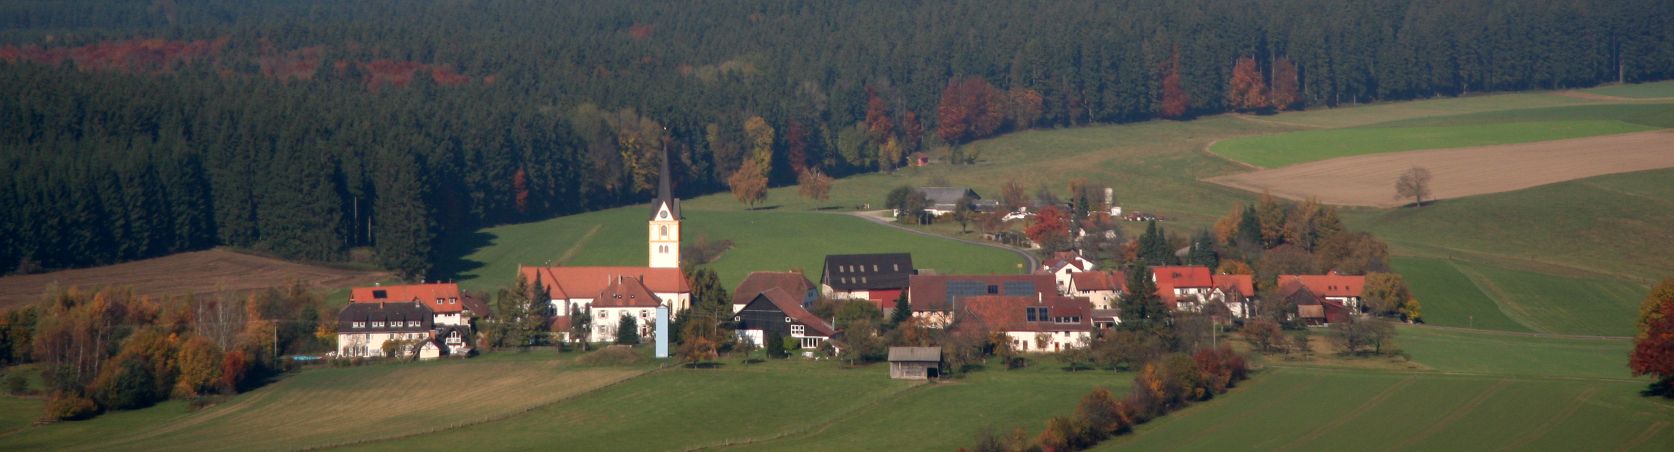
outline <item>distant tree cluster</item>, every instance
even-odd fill
[[[1347,2],[1325,6],[1306,0],[1060,1],[1047,8],[1016,2],[683,3],[506,1],[484,4],[421,0],[395,8],[376,2],[166,2],[116,2],[93,11],[65,2],[12,2],[0,10],[0,181],[0,269],[7,273],[105,264],[219,245],[262,250],[290,258],[338,262],[359,255],[415,278],[454,270],[434,267],[442,236],[490,225],[644,202],[666,149],[682,193],[733,191],[747,204],[760,203],[767,187],[795,184],[809,168],[830,176],[899,168],[913,152],[945,152],[948,162],[974,162],[976,154],[960,144],[1013,130],[1237,111],[1265,111],[1508,90],[1564,88],[1674,77],[1674,7],[1667,1]],[[342,17],[385,17],[372,27]],[[804,196],[823,199],[818,177]]]
[[[301,285],[257,291],[243,298],[183,298],[159,300],[135,295],[129,290],[109,288],[91,292],[71,288],[56,291],[38,303],[0,313],[0,365],[35,364],[41,369],[41,395],[47,399],[46,416],[53,419],[86,419],[105,411],[143,408],[168,399],[189,399],[248,390],[284,367],[276,356],[331,350],[336,318],[319,297]]]

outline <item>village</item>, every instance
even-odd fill
[[[858,342],[837,311],[853,303],[896,326],[904,320],[919,328],[987,338],[1007,352],[1050,354],[1089,349],[1103,335],[1121,327],[1126,319],[1188,315],[1207,320],[1216,329],[1235,327],[1255,318],[1275,316],[1299,327],[1323,327],[1370,315],[1362,299],[1367,276],[1340,274],[1277,274],[1274,302],[1263,303],[1252,273],[1234,266],[1178,265],[1103,267],[1074,249],[1053,250],[1029,274],[943,274],[916,266],[910,253],[827,254],[817,275],[798,270],[757,270],[729,291],[725,313],[695,313],[693,277],[681,268],[682,222],[680,199],[674,197],[665,161],[656,196],[648,210],[647,266],[519,266],[517,289],[536,306],[543,306],[544,331],[517,345],[655,344],[656,358],[670,358],[677,325],[704,321],[729,335],[682,359],[690,364],[717,357],[722,344],[735,351],[778,350],[785,355],[830,360]],[[469,357],[492,346],[478,326],[495,315],[488,302],[450,282],[355,287],[337,322],[335,359],[431,359]],[[919,187],[913,192],[925,221],[1000,206],[963,187]],[[919,339],[917,343],[887,348],[892,378],[933,379],[950,371],[937,345]],[[1124,214],[1107,187],[1098,213],[1130,221],[1157,221],[1149,214]],[[1152,300],[1163,312],[1124,312],[1124,300]],[[1018,220],[1036,215],[1025,208],[1004,215]],[[1145,309],[1128,301],[1127,311]],[[1192,250],[1173,250],[1183,258]]]

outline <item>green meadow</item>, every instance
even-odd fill
[[[1654,128],[1613,120],[1574,120],[1447,126],[1411,127],[1369,127],[1299,131],[1285,134],[1233,139],[1218,143],[1212,148],[1215,153],[1234,160],[1265,168],[1274,168],[1333,158],[1390,152],[1503,144],[1525,143],[1652,130]]]
[[[1582,90],[1587,93],[1628,98],[1641,99],[1674,98],[1674,82],[1668,81],[1647,83],[1605,86]]]
[[[1424,370],[1381,370],[1294,366],[1270,359],[1268,369],[1229,394],[1143,426],[1133,434],[1101,445],[1100,449],[1180,449],[1333,450],[1378,448],[1392,450],[1662,450],[1674,441],[1668,420],[1674,417],[1674,405],[1663,399],[1640,397],[1645,381],[1628,379],[1622,360],[1630,345],[1626,340],[1555,338],[1513,334],[1402,327],[1397,342]]]

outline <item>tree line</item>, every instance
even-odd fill
[[[669,150],[681,192],[714,192],[754,177],[785,186],[811,168],[832,176],[898,167],[916,151],[969,162],[960,144],[1013,130],[1241,111],[1266,111],[1509,90],[1552,89],[1674,77],[1674,5],[1653,0],[1453,2],[1422,1],[1232,0],[1083,2],[825,3],[730,2],[722,4],[623,2],[181,2],[113,1],[100,9],[50,2],[9,4],[0,18],[0,161],[0,201],[11,208],[0,216],[0,265],[7,272],[98,265],[223,244],[267,251],[286,257],[330,261],[363,258],[414,276],[430,275],[439,236],[490,225],[639,202],[649,193],[662,150]],[[138,38],[163,40],[129,45],[118,55],[97,43]],[[83,59],[30,59],[73,47]],[[176,47],[193,49],[190,59],[167,56]]]

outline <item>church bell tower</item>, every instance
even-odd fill
[[[665,148],[662,157],[661,172],[657,193],[657,197],[653,200],[649,222],[649,268],[679,268],[680,263],[681,217],[679,200],[672,195],[668,154]]]

